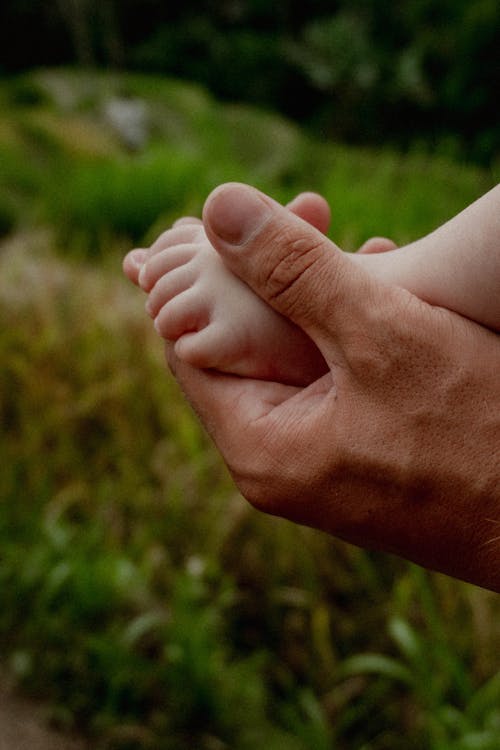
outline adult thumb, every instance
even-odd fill
[[[359,331],[359,317],[370,295],[371,277],[331,241],[315,228],[258,190],[238,183],[228,183],[215,189],[207,199],[203,213],[204,227],[210,241],[223,259],[226,265],[272,307],[308,333],[325,355],[335,342],[343,350],[343,339],[352,337],[355,330]]]

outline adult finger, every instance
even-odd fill
[[[198,217],[185,216],[175,221],[171,228],[162,233],[150,249],[135,249],[127,253],[123,261],[123,272],[132,283],[139,287],[139,277],[142,266],[148,258],[163,249],[166,245],[193,240],[192,230],[200,229],[203,223]],[[303,192],[294,198],[287,206],[290,211],[315,227],[324,234],[328,231],[330,220],[330,209],[326,200],[317,193],[309,192]],[[180,230],[183,234],[171,232],[175,229]]]
[[[182,361],[176,356],[176,345],[167,342],[166,351],[168,364],[189,402],[223,457],[237,485],[246,499],[261,510],[299,520],[300,491],[297,492],[296,474],[300,472],[300,466],[309,467],[318,455],[320,447],[310,437],[322,426],[319,411],[323,412],[322,417],[331,437],[334,430],[332,419],[336,409],[335,389],[329,373],[305,389],[263,380],[252,380],[208,370],[201,370]],[[297,502],[292,502],[293,494],[297,494]],[[330,401],[331,408],[322,409]],[[287,471],[288,462],[292,470]]]
[[[204,227],[210,241],[223,258],[226,265],[277,311],[290,319],[307,333],[320,348],[327,361],[333,347],[338,358],[332,362],[338,364],[352,342],[358,352],[361,343],[360,332],[371,329],[366,318],[372,318],[377,295],[382,294],[378,286],[365,271],[315,228],[291,213],[267,196],[251,187],[235,183],[229,183],[218,188],[209,196],[204,209]]]

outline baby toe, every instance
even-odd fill
[[[173,274],[178,270],[184,269],[187,274],[187,267],[189,263],[197,253],[197,245],[180,245],[176,247],[168,249],[152,257],[143,267],[139,275],[139,284],[144,291],[149,293],[166,276]]]
[[[189,289],[165,304],[156,315],[154,324],[157,331],[163,338],[174,341],[184,334],[204,328],[209,323],[209,312],[206,306],[201,304],[193,290]]]
[[[175,221],[171,227],[176,228],[180,226],[194,226],[199,228],[203,226],[203,222],[199,218],[188,216],[182,217]]]
[[[220,364],[221,332],[216,324],[210,323],[205,327],[193,332],[189,332],[183,335],[176,341],[175,348],[175,353],[178,358],[191,365],[200,369],[213,368],[217,368]]]
[[[203,226],[198,224],[183,224],[171,228],[162,233],[152,245],[150,249],[150,257],[168,248],[176,245],[194,242],[198,241],[205,236]]]
[[[136,285],[140,285],[139,280],[139,276],[148,256],[148,250],[142,249],[135,249],[127,253],[122,262],[122,268],[126,277]]]

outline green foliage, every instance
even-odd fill
[[[165,3],[159,0],[116,2],[110,0],[76,0],[66,3],[3,2],[0,12],[0,39],[3,71],[15,72],[45,65],[78,65],[83,68],[132,69],[196,81],[228,101],[246,102],[274,109],[312,127],[313,132],[356,143],[409,147],[417,139],[431,152],[464,157],[486,166],[499,157],[500,137],[496,98],[499,87],[500,7],[497,0],[407,0],[397,3],[382,3],[376,0],[317,0],[302,4],[289,0],[271,4],[259,0]],[[40,92],[26,84],[14,92],[18,102],[34,102]]]
[[[391,559],[366,553],[248,510],[235,493],[214,452],[164,370],[159,344],[144,319],[140,296],[121,281],[116,255],[93,267],[60,259],[47,249],[44,235],[17,235],[2,247],[0,278],[2,380],[0,384],[0,448],[3,459],[0,506],[0,644],[10,666],[25,688],[51,702],[54,721],[90,733],[95,747],[182,750],[226,746],[239,750],[265,746],[274,750],[365,747],[375,750],[404,750],[493,747],[491,739],[498,730],[498,630],[498,601],[490,594],[441,578],[424,576]]]
[[[8,193],[0,192],[0,238],[12,232],[16,224],[17,216],[17,212],[15,202]]]
[[[149,153],[141,158],[85,163],[54,180],[54,174],[44,188],[44,202],[47,208],[47,219],[57,227],[62,237],[78,241],[78,234],[83,234],[82,242],[89,247],[99,247],[112,233],[132,240],[142,238],[161,214],[185,213],[189,205],[188,200],[199,183],[200,161],[165,146],[161,151]],[[61,192],[61,180],[66,184]]]
[[[109,750],[323,749],[428,750],[493,750],[499,732],[498,597],[438,576],[429,576],[388,557],[368,553],[250,511],[238,497],[219,460],[164,368],[161,347],[145,319],[141,295],[120,279],[120,252],[124,242],[151,239],[182,212],[199,213],[207,192],[222,179],[254,181],[284,202],[301,188],[324,191],[333,206],[333,236],[350,249],[372,233],[386,233],[403,242],[431,229],[492,185],[492,174],[414,153],[404,159],[388,149],[378,153],[311,141],[286,121],[243,106],[219,106],[199,88],[139,77],[44,72],[34,76],[45,95],[13,105],[0,116],[0,194],[12,196],[14,217],[8,221],[0,255],[0,359],[0,456],[0,645],[3,657],[23,688],[48,701],[55,722],[89,734],[94,747]],[[121,97],[146,103],[149,134],[143,146],[132,150],[102,114],[107,100]]]
[[[230,179],[255,184],[284,202],[301,190],[317,190],[325,195],[334,210],[332,237],[344,248],[352,250],[372,234],[387,234],[402,243],[436,227],[491,186],[494,176],[476,168],[456,166],[445,159],[431,159],[416,148],[405,158],[388,149],[378,152],[351,148],[309,139],[287,120],[245,106],[217,105],[203,90],[173,82],[134,76],[45,71],[23,78],[23,86],[41,89],[46,104],[10,108],[0,131],[0,187],[10,198],[4,202],[4,229],[42,221],[51,224],[68,253],[99,255],[116,235],[126,243],[145,243],[181,214],[200,214],[205,198],[214,186]],[[118,126],[106,115],[109,106],[118,103],[138,107],[141,139],[132,149],[124,126]],[[3,85],[3,97],[8,102],[10,86]]]
[[[393,682],[399,684],[415,698],[422,745],[431,750],[468,750],[473,748],[496,749],[500,735],[500,672],[495,673],[478,686],[473,683],[463,658],[449,643],[448,629],[427,575],[417,568],[409,571],[406,582],[400,582],[399,586],[410,583],[413,597],[423,616],[423,626],[419,629],[408,621],[406,611],[404,616],[395,615],[388,621],[388,629],[400,655],[390,658],[383,654],[361,654],[348,658],[341,666],[341,672],[345,677],[363,674],[376,675],[380,682]]]

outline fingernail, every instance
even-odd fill
[[[252,237],[262,226],[272,214],[272,208],[256,190],[244,185],[229,185],[216,190],[208,199],[205,209],[204,216],[212,231],[225,242],[232,245],[242,245]]]

